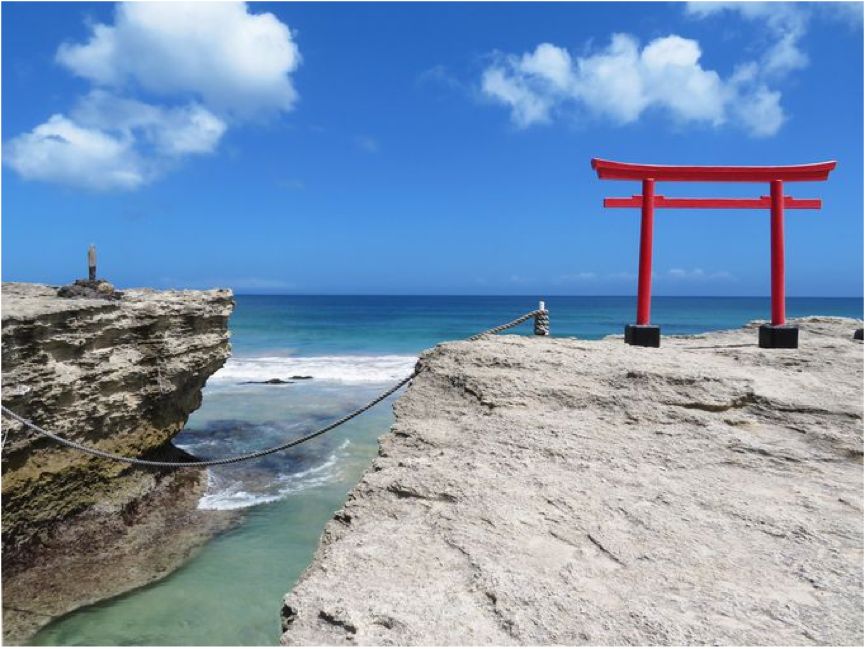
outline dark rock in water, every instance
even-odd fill
[[[294,375],[290,377],[293,380],[310,380],[314,378],[312,376],[304,375]]]
[[[103,279],[90,280],[78,279],[71,284],[60,287],[57,292],[58,297],[69,298],[110,299],[114,300],[122,298],[123,294],[115,290],[114,285]]]
[[[209,421],[202,428],[186,429],[178,440],[188,451],[196,456],[219,457],[233,455],[282,443],[332,421],[332,416],[325,411],[320,414],[310,415],[294,421],[279,420],[259,422],[231,419]],[[324,436],[312,442],[295,447],[282,453],[263,457],[251,462],[219,467],[218,472],[219,477],[242,482],[244,489],[249,492],[265,492],[285,475],[306,471],[320,465],[330,457],[338,442]]]
[[[248,381],[240,383],[242,384],[257,384],[276,385],[291,384],[294,382],[277,378],[272,378],[267,380],[261,381]]]

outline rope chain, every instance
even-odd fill
[[[0,409],[4,414],[43,436],[47,437],[62,445],[97,457],[141,466],[167,468],[187,468],[226,465],[256,459],[297,446],[326,433],[338,427],[369,410],[407,384],[418,375],[419,370],[415,369],[412,373],[368,403],[333,422],[300,438],[272,447],[249,453],[218,459],[175,462],[142,459],[123,456],[84,445],[46,430],[0,404]],[[492,335],[517,326],[536,316],[547,314],[547,310],[535,310],[509,322],[487,330],[467,338],[466,341],[475,341],[487,335]],[[3,440],[4,445],[8,431],[4,431]]]

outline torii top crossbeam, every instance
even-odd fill
[[[696,182],[769,182],[774,180],[789,181],[825,181],[836,165],[836,161],[830,161],[800,165],[770,166],[689,166],[640,164],[617,162],[594,158],[591,162],[592,168],[596,170],[600,179],[624,180],[641,180],[649,178],[659,181]]]
[[[650,325],[651,279],[654,208],[765,209],[770,209],[772,327],[785,326],[783,209],[821,209],[821,199],[798,199],[783,195],[783,182],[825,181],[836,166],[835,161],[798,165],[774,166],[692,166],[625,163],[593,158],[591,164],[601,180],[638,180],[642,182],[642,194],[624,198],[604,198],[604,207],[615,208],[640,207],[642,213],[638,288],[637,327],[652,328],[654,332],[636,331],[633,327],[626,328],[626,342],[656,346],[659,336],[657,328]],[[769,184],[770,194],[756,198],[669,198],[655,193],[655,181],[694,182],[764,182]],[[641,336],[648,342],[634,342]]]

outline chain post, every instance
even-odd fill
[[[550,335],[549,318],[549,313],[546,309],[544,301],[540,301],[538,309],[534,317],[534,334],[538,336],[546,336]]]

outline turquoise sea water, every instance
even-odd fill
[[[36,645],[269,645],[278,643],[281,596],[290,589],[312,557],[322,529],[376,453],[376,439],[391,425],[391,400],[339,429],[295,450],[246,465],[214,469],[201,507],[242,509],[242,523],[212,541],[186,565],[160,582],[75,612],[51,624],[35,637]],[[513,318],[538,306],[536,297],[393,297],[239,296],[231,324],[234,357],[206,385],[203,405],[176,441],[197,455],[211,457],[260,448],[309,431],[358,406],[410,371],[419,352],[439,342],[461,338]],[[769,298],[659,298],[653,302],[653,320],[665,334],[701,332],[736,327],[769,314]],[[553,335],[593,338],[622,333],[623,325],[633,319],[634,299],[614,297],[548,297]],[[788,317],[819,314],[863,317],[862,298],[789,298]],[[264,385],[245,382],[309,375],[288,385]],[[530,334],[530,322],[514,332]]]

